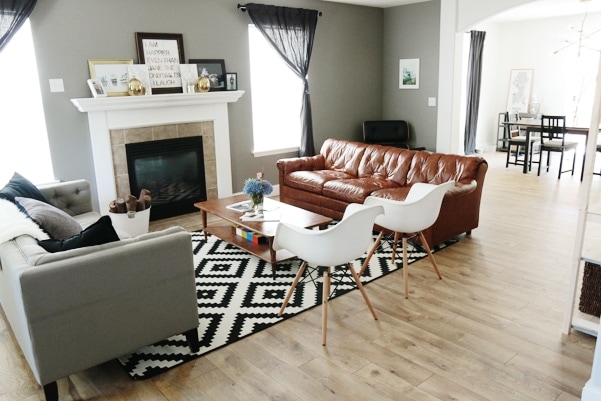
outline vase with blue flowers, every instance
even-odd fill
[[[260,172],[256,174],[256,178],[248,178],[245,182],[243,190],[243,193],[249,195],[251,200],[251,205],[253,209],[255,215],[259,216],[263,214],[263,208],[264,196],[272,193],[273,187],[271,183],[267,180],[263,179],[264,174]]]

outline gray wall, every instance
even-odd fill
[[[424,146],[433,152],[436,148],[437,116],[437,107],[428,107],[428,97],[437,97],[438,89],[440,13],[440,0],[435,0],[387,9],[384,13],[384,33],[383,40],[384,52],[383,119],[407,120],[411,128],[411,145],[416,146]],[[420,80],[419,89],[399,89],[399,59],[413,59],[420,58]]]
[[[56,178],[62,180],[82,178],[95,182],[86,115],[76,110],[69,99],[91,96],[86,81],[89,77],[87,60],[93,58],[130,58],[137,62],[134,32],[183,33],[185,58],[224,58],[227,71],[238,72],[239,89],[247,92],[238,102],[229,106],[231,151],[234,191],[240,191],[249,171],[264,170],[270,180],[277,181],[276,159],[294,154],[255,158],[252,154],[252,135],[247,25],[251,22],[247,14],[236,9],[238,1],[182,0],[167,2],[163,0],[134,1],[130,0],[47,0],[38,2],[31,19],[52,157]],[[362,120],[382,118],[382,108],[383,10],[314,0],[280,0],[277,5],[317,9],[324,12],[318,23],[309,77],[311,91],[316,151],[327,137],[360,139]],[[63,78],[65,93],[49,93],[48,79]]]

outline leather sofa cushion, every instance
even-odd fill
[[[477,157],[463,156],[437,153],[423,152],[416,152],[412,161],[412,165],[407,175],[407,184],[410,185],[418,182],[438,184],[453,180],[457,183],[470,183],[475,179],[481,159]]]
[[[371,192],[385,188],[398,188],[398,185],[392,181],[388,180],[367,177],[365,178],[357,178],[341,180],[334,180],[326,182],[323,188],[322,195],[351,203],[362,203]]]
[[[367,148],[361,161],[358,170],[358,176],[362,178],[366,177],[370,177],[379,179],[390,180],[401,186],[406,185],[406,178],[416,151],[410,151],[405,149],[386,147],[379,145],[372,145]]]
[[[326,140],[323,145],[320,153],[325,157],[325,169],[334,171],[343,172],[352,176],[357,177],[359,164],[368,145],[354,142],[348,142],[333,140]]]
[[[318,170],[316,171],[296,171],[284,177],[284,183],[288,186],[310,192],[321,194],[325,183],[332,180],[351,179],[355,177],[341,171],[323,170]]]

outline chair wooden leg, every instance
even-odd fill
[[[408,299],[408,266],[408,261],[407,246],[408,241],[406,236],[403,236],[402,240],[403,252],[403,265],[404,287],[404,294],[406,299]]]
[[[291,286],[289,289],[284,301],[278,314],[278,317],[282,315],[297,285],[300,280],[305,269],[307,265],[307,262],[303,261]]]
[[[378,236],[375,241],[374,244],[370,250],[358,274],[360,278],[361,277],[366,269],[368,265],[371,258],[377,249],[380,243],[384,233],[382,230]]]
[[[422,232],[420,231],[419,233],[422,244],[426,250],[426,251],[431,262],[439,279],[442,279],[438,266],[429,246]]]
[[[561,153],[559,169],[558,178],[559,179],[561,178],[562,170],[563,166],[564,152],[562,151]]]
[[[393,265],[395,263],[395,259],[397,247],[397,245],[400,233],[396,232],[394,234],[393,246],[392,253],[392,259],[391,261]]]
[[[506,159],[506,168],[508,168],[509,161],[510,157],[511,149],[512,145],[510,144],[508,144]]]
[[[352,264],[353,263],[348,262],[348,267],[355,281],[358,288],[362,295],[367,306],[375,320],[378,320],[376,312],[373,307],[358,276]]]
[[[330,271],[331,267],[329,265],[325,270],[323,276],[323,282],[322,305],[322,345],[324,346],[326,345],[327,327],[327,316],[328,312],[327,308],[327,304],[330,292]]]

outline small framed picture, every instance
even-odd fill
[[[198,77],[203,76],[203,75],[208,77],[210,82],[210,91],[222,91],[226,90],[225,75],[225,63],[223,59],[189,59],[189,64],[197,64]]]
[[[128,82],[129,78],[128,71],[128,65],[133,64],[133,59],[89,59],[88,63],[91,79],[99,79],[108,97],[109,96],[128,96]]]
[[[400,59],[399,64],[399,89],[419,89],[420,60],[421,59]]]
[[[238,90],[237,75],[237,73],[226,73],[226,90],[229,91],[234,91]]]
[[[105,97],[108,95],[107,94],[104,88],[100,79],[88,79],[87,82],[92,94],[94,98],[101,97]]]

